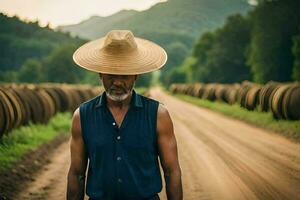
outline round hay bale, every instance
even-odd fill
[[[240,84],[234,84],[232,85],[231,85],[227,87],[226,86],[225,95],[225,102],[226,102],[231,105],[237,102],[237,98],[238,92],[240,88]]]
[[[14,115],[13,119],[12,124],[12,129],[17,127],[20,126],[22,119],[21,109],[20,105],[17,100],[15,96],[10,92],[8,88],[7,88],[2,91],[5,93],[9,100],[12,106],[13,110],[13,117]]]
[[[49,105],[49,119],[55,115],[56,113],[56,107],[55,102],[51,96],[44,90],[40,91],[41,95],[42,93],[44,97],[47,101]]]
[[[193,86],[193,84],[186,84],[186,88],[185,93],[187,95],[192,96]]]
[[[4,130],[6,125],[5,122],[5,117],[6,117],[4,108],[3,107],[2,101],[1,100],[1,96],[0,99],[0,139],[4,134]]]
[[[65,92],[68,93],[69,97],[70,95],[70,111],[73,112],[74,112],[76,108],[80,105],[81,101],[82,101],[80,96],[78,92],[74,89],[70,87],[69,88],[65,88]]]
[[[177,84],[177,93],[179,93],[183,94],[183,89],[184,85],[182,84]]]
[[[4,135],[6,128],[7,124],[6,126],[7,112],[8,114],[7,108],[4,107],[4,102],[2,101],[4,101],[1,95],[1,90],[0,93],[0,138]]]
[[[271,99],[270,97],[272,93],[276,88],[279,84],[280,83],[274,82],[268,82],[267,84],[262,87],[260,92],[259,95],[259,106],[261,111],[266,112],[270,110],[271,104]]]
[[[92,89],[93,95],[92,97],[95,97],[101,94],[104,90],[103,88],[99,87],[95,87]]]
[[[228,85],[224,84],[220,84],[216,85],[215,93],[216,99],[217,100],[222,102],[226,102],[226,98],[225,94],[226,96],[226,91],[228,87]]]
[[[231,105],[236,103],[237,101],[238,89],[234,90],[236,89],[231,89],[228,88],[227,92],[226,90],[226,102]]]
[[[286,92],[283,98],[283,104],[282,102],[283,108],[282,107],[283,112],[283,115],[285,119],[295,120],[299,120],[300,118],[300,84],[297,84],[290,86],[288,90]]]
[[[197,94],[196,95],[195,90],[196,84],[189,84],[188,90],[187,93],[189,96],[194,96],[194,98]]]
[[[58,95],[61,107],[60,108],[59,112],[64,112],[68,110],[69,110],[70,104],[69,98],[67,94],[66,94],[64,90],[58,87],[54,87],[53,89]]]
[[[175,94],[177,91],[176,92],[177,88],[177,84],[171,84],[169,87],[169,91],[172,91],[170,92]]]
[[[276,88],[271,95],[272,96],[271,101],[271,110],[275,118],[284,118],[283,111],[283,104],[282,104],[284,96],[287,91],[290,87],[292,85],[286,84],[284,85],[280,85],[277,87]]]
[[[182,87],[183,94],[187,95],[188,94],[188,90],[189,86],[188,84],[183,84]]]
[[[10,88],[13,93],[14,93],[18,100],[21,107],[22,113],[22,118],[21,125],[25,125],[29,123],[31,113],[27,98],[24,93],[22,89],[21,89],[17,86],[13,86]]]
[[[252,88],[250,88],[246,95],[246,101],[245,105],[246,109],[251,110],[251,111],[255,109],[257,106],[259,102],[259,93],[261,89],[261,86],[252,86]]]
[[[206,99],[211,101],[215,101],[216,99],[215,90],[216,92],[216,84],[214,83],[209,83],[211,84],[206,84],[205,87],[204,92],[202,96],[203,99]]]
[[[75,89],[78,94],[80,95],[81,99],[80,103],[82,103],[90,99],[91,98],[91,94],[89,92],[87,88],[78,88],[80,89]]]
[[[248,91],[249,91],[254,84],[253,83],[248,81],[243,81],[245,82],[242,82],[241,86],[238,91],[238,93],[237,100],[241,107],[246,108],[246,99]]]
[[[0,101],[2,105],[4,112],[4,122],[3,122],[5,125],[2,131],[1,130],[2,134],[6,133],[12,129],[13,128],[14,116],[14,112],[13,107],[9,99],[5,93],[2,87],[0,87]]]
[[[62,88],[65,93],[67,96],[68,101],[69,105],[68,111],[72,112],[76,109],[77,105],[80,100],[80,97],[75,93],[74,92],[72,88],[70,87],[66,87],[66,86]]]
[[[17,128],[18,127],[22,124],[24,117],[23,118],[25,110],[25,109],[22,102],[13,90],[9,88],[8,87],[5,91],[6,94],[9,98],[13,107],[14,111],[14,113],[15,119],[13,128]]]
[[[26,84],[23,89],[27,97],[31,112],[31,116],[30,121],[32,121],[34,123],[39,123],[43,122],[43,113],[42,115],[43,109],[43,104],[40,99],[39,97],[34,90],[36,88],[28,87]]]
[[[42,109],[43,107],[42,119],[42,123],[47,123],[52,116],[54,116],[55,112],[55,104],[53,100],[49,94],[45,91],[43,89],[40,89],[36,90],[36,93],[39,97],[43,106]]]
[[[20,117],[17,115],[20,115],[21,109],[20,111],[20,107],[16,99],[13,94],[9,91],[7,84],[4,89],[2,86],[2,90],[8,99],[13,109],[13,116],[12,114],[13,118],[12,123],[13,124],[12,128],[15,128],[17,124],[18,122],[19,124]]]
[[[203,88],[203,84],[201,83],[197,83],[194,85],[193,92],[193,96],[197,97],[201,97],[203,93],[203,89],[201,88]]]
[[[45,87],[44,90],[51,98],[54,104],[54,109],[55,107],[54,112],[55,110],[54,115],[59,111],[62,110],[62,107],[59,95],[58,94],[54,89],[49,87]]]

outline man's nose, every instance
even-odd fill
[[[113,84],[119,86],[119,85],[123,85],[123,79],[119,78],[114,78],[113,80]]]

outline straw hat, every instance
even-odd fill
[[[164,49],[158,45],[150,41],[135,37],[131,31],[127,30],[114,30],[109,32],[106,36],[87,43],[77,49],[73,55],[73,59],[77,65],[86,69],[94,72],[108,74],[129,75],[142,74],[160,69],[167,61],[167,55]]]

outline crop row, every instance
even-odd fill
[[[249,110],[257,110],[265,112],[272,111],[274,118],[278,119],[299,120],[300,118],[300,83],[286,83],[270,82],[264,85],[261,85],[246,81],[242,82],[244,83],[238,84],[228,84],[212,83],[206,84],[202,83],[188,84],[172,84],[169,89],[173,93],[179,93],[188,95],[212,101],[221,101],[230,104],[238,103],[240,106],[245,108]]]
[[[31,84],[4,84],[0,85],[0,138],[11,130],[20,126],[28,124],[31,120],[32,123],[47,123],[51,117],[55,115],[58,112],[64,112],[68,111],[72,112],[83,102],[98,95],[101,92],[101,88],[83,85],[77,86],[79,85],[55,84],[48,83],[46,84],[41,84],[37,85]]]

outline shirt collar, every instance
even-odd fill
[[[141,96],[135,92],[135,90],[132,91],[132,96],[131,100],[130,105],[136,107],[141,107],[139,108],[143,107],[142,101],[141,100]],[[106,96],[106,92],[104,91],[99,97],[97,102],[96,103],[95,107],[97,108],[100,107],[104,107],[102,106],[106,105],[107,101]]]

